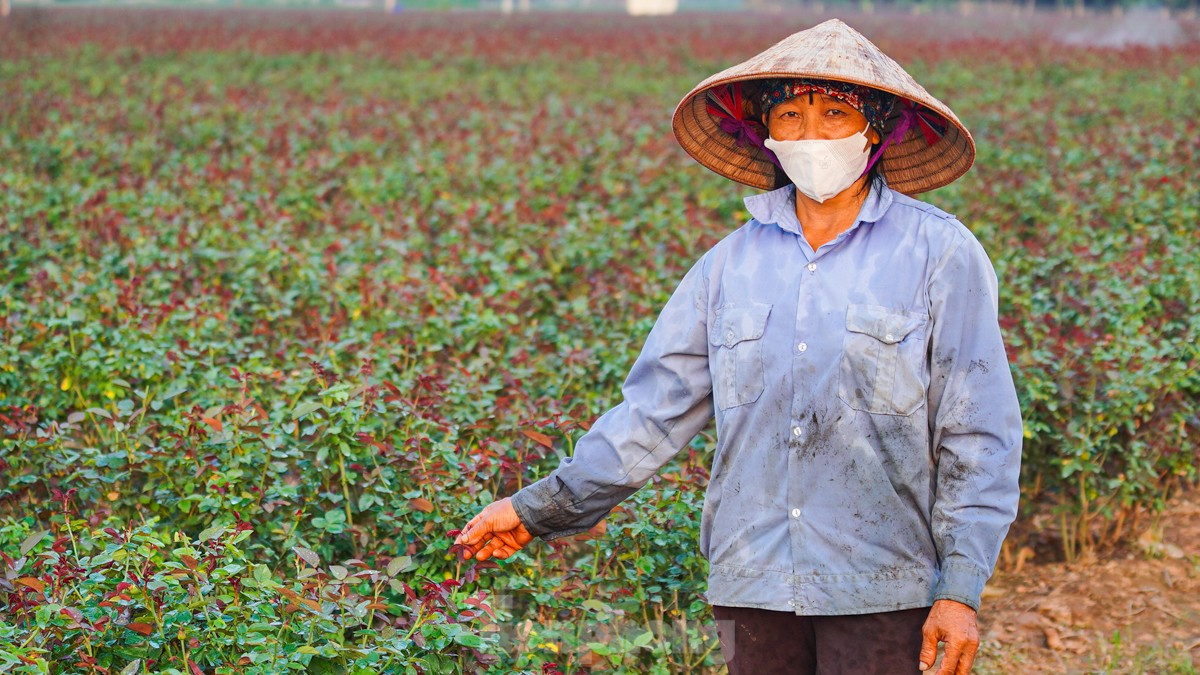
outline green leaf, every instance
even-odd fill
[[[330,396],[339,401],[345,401],[348,397],[347,393],[350,389],[352,385],[345,383],[339,383],[325,390],[321,391],[318,395],[322,397]]]
[[[653,631],[647,631],[636,637],[633,641],[633,645],[636,647],[643,647],[651,643],[655,637]]]
[[[24,557],[45,535],[49,533],[49,530],[42,530],[28,536],[20,546],[18,557]]]
[[[292,419],[299,419],[319,409],[323,408],[322,404],[318,402],[309,401],[300,404],[293,410]]]
[[[199,534],[198,541],[203,542],[216,538],[222,535],[227,528],[223,525],[214,525],[204,530]]]
[[[317,554],[312,550],[299,546],[294,546],[292,550],[306,563],[310,566],[315,568],[320,566],[320,560]]]
[[[412,562],[411,556],[405,555],[394,557],[387,566],[387,572],[388,576],[394,577],[403,571],[407,570],[410,566]]]
[[[479,635],[464,633],[455,636],[454,640],[460,644],[470,647],[480,647],[483,643],[482,639]]]

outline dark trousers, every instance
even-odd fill
[[[729,668],[729,675],[832,675],[836,674],[881,675],[920,673],[918,666],[922,637],[921,630],[929,612],[929,607],[868,614],[833,616],[798,616],[791,612],[713,605],[722,655]]]

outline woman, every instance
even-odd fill
[[[598,419],[556,471],[509,497],[489,505],[468,522],[457,541],[469,556],[506,558],[537,536],[548,540],[587,530],[636,490],[716,415],[718,440],[701,520],[700,549],[711,565],[707,592],[730,673],[838,672],[887,673],[929,669],[945,643],[941,673],[968,673],[978,646],[976,610],[1017,505],[1022,422],[997,319],[997,278],[975,236],[951,215],[909,196],[947,184],[968,171],[975,154],[973,140],[956,116],[864,37],[836,19],[791,36],[755,57],[707,79],[681,100],[672,121],[676,137],[691,156],[718,173],[768,192],[745,199],[752,220],[710,249],[688,272],[660,315],[623,387],[624,401]]]

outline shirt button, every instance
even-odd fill
[[[797,508],[793,508],[791,511],[791,516],[794,518],[799,518],[801,514],[801,509]]]
[[[801,427],[797,426],[798,427],[793,427],[792,431],[793,435],[798,437],[802,435],[803,431]]]
[[[813,272],[814,272],[816,268],[816,264],[814,263],[809,263],[807,266],[808,271]]]
[[[797,350],[802,353],[806,351],[807,349],[807,344],[803,342],[800,342],[797,346]]]
[[[726,336],[727,340],[732,341],[734,338],[734,333],[731,329],[730,331],[727,331]]]

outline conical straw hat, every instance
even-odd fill
[[[754,57],[705,79],[685,96],[676,107],[672,121],[674,135],[689,155],[711,170],[749,186],[768,190],[775,187],[775,167],[760,148],[741,144],[720,128],[718,121],[708,112],[706,91],[712,88],[740,81],[802,77],[837,80],[877,88],[921,105],[939,118],[945,130],[938,135],[921,132],[915,125],[902,139],[896,139],[884,151],[880,162],[890,188],[911,195],[947,185],[968,171],[976,157],[975,144],[969,132],[950,108],[928,93],[900,65],[877,48],[867,38],[838,19],[832,19],[806,30],[797,32]]]

